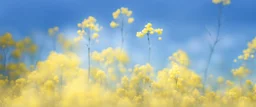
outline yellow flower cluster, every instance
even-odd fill
[[[27,52],[31,54],[35,54],[37,50],[37,45],[33,43],[31,39],[28,37],[27,37],[22,40],[15,42],[15,48],[12,52],[12,56],[18,59],[22,57],[22,54]]]
[[[231,0],[213,0],[211,1],[215,4],[219,4],[222,3],[224,5],[229,5],[231,2]]]
[[[217,81],[219,84],[223,84],[224,82],[224,78],[220,76],[221,77],[218,77]]]
[[[142,106],[159,107],[157,106],[196,107],[200,106],[209,107],[226,107],[230,106],[237,107],[253,107],[256,103],[256,95],[254,94],[256,85],[252,81],[248,80],[243,83],[244,87],[239,87],[233,82],[229,80],[226,80],[226,86],[224,85],[218,90],[207,89],[204,94],[201,93],[202,87],[201,77],[188,68],[189,63],[189,59],[185,51],[179,50],[171,56],[176,60],[171,60],[170,64],[171,66],[164,68],[156,73],[154,68],[150,64],[140,65],[136,65],[125,73],[128,75],[120,75],[120,72],[113,72],[116,70],[120,70],[118,62],[113,62],[112,65],[101,66],[99,61],[105,62],[106,61],[113,58],[118,59],[115,55],[121,54],[119,52],[126,54],[126,53],[117,49],[108,48],[99,53],[97,52],[94,53],[96,61],[91,71],[92,77],[90,81],[88,81],[86,73],[87,71],[80,67],[81,62],[79,57],[75,53],[58,54],[54,52],[50,53],[47,59],[38,63],[36,68],[32,72],[27,69],[25,63],[12,63],[8,65],[8,70],[12,71],[14,76],[9,81],[6,76],[0,75],[0,105],[3,107],[16,107],[14,106],[38,107],[55,106],[68,107],[72,106],[81,107],[87,106],[100,107],[104,106],[119,107],[127,106],[132,107]],[[217,78],[218,83],[223,84],[225,79],[222,77]],[[247,72],[245,68],[240,68],[233,72]],[[117,81],[111,81],[114,75]],[[100,67],[105,67],[108,69],[101,69]],[[124,65],[122,68],[128,69]]]
[[[114,49],[110,47],[111,48],[108,48],[106,49],[101,52],[92,52],[92,60],[94,60],[98,62],[104,63],[106,65],[111,65],[115,63],[117,61],[118,63],[125,64],[129,62],[129,58],[127,54],[128,53],[126,53],[122,50],[118,48],[116,49]]]
[[[249,59],[254,59],[254,56],[256,48],[256,38],[255,38],[250,42],[248,43],[247,48],[243,50],[243,54],[238,56],[238,58],[236,59],[234,59],[235,64],[238,60],[244,60],[245,61]]]
[[[87,17],[89,18],[83,20],[83,22],[79,23],[78,22],[78,27],[83,29],[88,28],[91,30],[98,32],[100,29],[100,28],[96,22],[98,21],[92,16]]]
[[[128,18],[127,22],[130,24],[134,22],[134,18],[132,16],[131,18],[132,12],[132,11],[127,8],[123,7],[121,7],[121,8],[116,10],[116,11],[112,13],[112,15],[114,19],[115,20],[111,22],[110,25],[112,28],[115,28],[119,26],[119,24],[118,23],[124,24],[124,22],[122,22],[126,19],[123,19],[127,17]],[[117,22],[118,20],[117,21],[118,18],[122,21],[118,22]],[[119,18],[120,17],[122,18]]]
[[[249,69],[244,66],[241,66],[237,69],[233,69],[232,72],[235,77],[242,78],[246,76],[250,73]]]
[[[183,51],[182,50],[178,50],[178,51],[173,54],[173,55],[169,57],[169,60],[172,61],[173,64],[178,64],[186,66],[188,66],[190,62],[189,61],[188,55]]]
[[[154,35],[152,34],[157,33],[159,36],[162,35],[163,29],[158,28],[156,29],[153,28],[151,23],[147,23],[149,24],[146,24],[144,29],[140,32],[137,32],[136,36],[140,38],[144,37],[146,35]],[[162,38],[160,37],[157,39],[162,40]]]
[[[48,30],[48,34],[51,36],[57,35],[56,34],[59,30],[60,29],[56,26],[52,28],[49,28]]]
[[[10,33],[6,33],[1,36],[0,37],[0,45],[2,49],[4,49],[8,47],[12,46],[16,43],[15,42],[13,39],[11,34]]]
[[[97,20],[92,16],[87,17],[89,18],[83,20],[83,22],[79,23],[78,22],[78,26],[77,24],[78,28],[80,28],[77,32],[77,33],[79,36],[75,38],[74,37],[74,42],[78,42],[82,40],[84,37],[82,36],[89,36],[87,37],[94,39],[92,40],[97,40],[99,36],[98,32],[103,28],[98,25],[100,24],[97,24]]]
[[[60,43],[61,47],[64,51],[64,52],[68,52],[80,49],[80,47],[78,43],[81,39],[79,38],[80,36],[74,38],[73,40],[68,38],[67,36],[66,38],[66,35],[61,34],[59,35],[58,36],[58,42]],[[83,37],[82,38],[83,40]],[[77,40],[78,39],[80,40]]]

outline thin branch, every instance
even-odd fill
[[[211,40],[213,38],[212,34],[209,29],[205,26],[205,30],[206,29],[208,34]]]

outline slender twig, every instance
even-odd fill
[[[88,42],[87,46],[88,50],[88,83],[90,80],[90,58],[91,60],[90,56],[91,52],[90,51],[90,47],[91,43],[90,45],[91,42],[90,31],[89,29],[88,36]]]
[[[121,43],[121,49],[123,49],[124,41],[124,33],[123,35],[124,29],[124,18],[122,16],[121,23],[121,34],[122,38]]]
[[[208,58],[207,63],[204,74],[204,86],[203,84],[204,88],[204,90],[207,82],[207,76],[209,67],[212,57],[213,54],[215,50],[217,44],[220,40],[220,30],[222,23],[221,25],[222,11],[223,6],[221,5],[220,4],[219,10],[218,21],[217,30],[217,34],[216,38],[213,43],[214,44],[210,44],[210,53]],[[208,30],[209,36],[213,37],[212,36],[212,35]]]
[[[147,34],[148,40],[148,47],[149,51],[148,49],[149,53],[148,52],[149,56],[148,54],[148,60],[150,64],[151,58],[151,46],[149,34]]]

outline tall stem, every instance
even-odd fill
[[[53,49],[56,53],[56,35],[53,35]]]
[[[121,21],[122,19],[121,24],[121,34],[122,38],[121,43],[121,49],[123,49],[124,41],[124,33],[123,35],[124,29],[124,19],[122,17]]]
[[[222,14],[222,10],[223,6],[221,4],[219,7],[218,21],[217,30],[217,35],[215,40],[211,47],[209,56],[207,62],[206,68],[204,74],[204,90],[207,82],[207,78],[209,66],[212,58],[212,56],[214,52],[216,46],[219,41],[220,37],[219,39],[220,35],[221,22]]]
[[[148,60],[150,64],[151,58],[151,46],[149,34],[147,34],[148,40],[148,48],[149,54],[148,52],[149,56],[148,54]]]
[[[212,57],[212,56],[214,52],[214,48],[213,47],[210,51],[210,53],[208,58],[207,63],[204,74],[204,88],[206,86],[207,80],[207,76],[209,67]]]
[[[90,55],[90,43],[91,41],[90,32],[89,30],[88,39],[88,83],[90,80],[90,58],[91,60]]]
[[[9,81],[10,79],[10,74],[8,70],[7,69],[7,54],[6,49],[3,49],[3,52],[4,56],[3,54],[4,60],[3,59],[4,67],[4,73],[5,71],[8,78]]]

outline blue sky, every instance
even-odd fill
[[[10,32],[18,39],[29,35],[36,39],[38,44],[44,44],[46,48],[50,49],[51,47],[47,33],[48,28],[59,25],[61,32],[70,35],[76,35],[77,24],[89,16],[94,16],[103,27],[100,37],[100,43],[93,49],[100,50],[110,46],[115,47],[119,45],[120,37],[118,34],[117,30],[109,28],[109,24],[112,20],[112,12],[121,7],[127,7],[133,11],[133,16],[136,22],[127,28],[128,33],[125,44],[126,49],[132,57],[133,63],[137,63],[144,64],[147,59],[147,43],[146,38],[140,39],[135,36],[137,31],[140,31],[147,22],[151,22],[156,27],[164,28],[163,41],[158,41],[156,36],[152,38],[152,59],[152,63],[158,70],[168,64],[168,56],[179,49],[181,49],[187,52],[191,58],[191,68],[195,70],[199,73],[202,73],[209,51],[207,37],[207,32],[204,26],[207,26],[214,35],[216,32],[216,27],[218,10],[218,6],[214,5],[210,0],[21,0],[0,0],[0,35],[6,32]],[[223,13],[223,24],[221,31],[222,41],[218,44],[216,52],[213,57],[212,64],[209,70],[211,74],[228,76],[231,75],[230,69],[237,66],[231,62],[238,56],[246,46],[247,42],[253,39],[256,34],[256,0],[232,0],[231,5],[225,7]],[[86,53],[86,48],[80,51]]]

